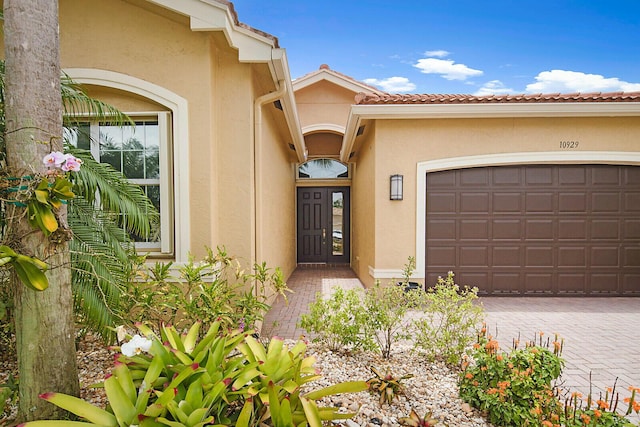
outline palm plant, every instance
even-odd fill
[[[70,242],[73,293],[77,314],[86,327],[109,339],[113,333],[111,328],[120,318],[120,298],[122,287],[129,279],[131,261],[135,253],[130,234],[145,237],[151,234],[159,218],[158,212],[139,186],[129,183],[124,176],[109,165],[95,161],[90,152],[67,145],[67,150],[83,161],[83,167],[73,178],[75,198],[68,204],[68,222],[74,237]],[[88,95],[66,75],[61,80],[61,93],[65,110],[64,125],[69,128],[80,123],[83,116],[117,125],[135,125],[131,119],[114,107]],[[4,105],[4,61],[0,61],[0,172],[4,167],[5,148],[4,143],[5,124]],[[0,222],[3,218],[4,203],[0,202]],[[0,241],[4,236],[4,230],[0,229]]]

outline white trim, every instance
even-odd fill
[[[441,159],[417,162],[416,191],[416,265],[415,276],[419,278],[425,278],[426,222],[426,174],[431,172],[472,167],[494,166],[524,164],[603,164],[640,165],[640,152],[617,152],[595,151],[586,151],[582,152],[531,152],[496,154]]]
[[[294,92],[324,80],[351,91],[355,93],[365,92],[368,93],[384,93],[370,86],[355,80],[339,74],[332,70],[323,68],[314,72],[293,80],[293,84]]]
[[[328,123],[321,123],[319,124],[309,125],[302,128],[302,134],[305,135],[322,132],[329,132],[344,135],[345,131],[345,127],[336,124]]]
[[[375,279],[390,279],[403,280],[404,273],[402,269],[376,269],[372,266],[368,266],[369,275]],[[425,277],[413,273],[410,279],[422,279]]]
[[[186,99],[164,88],[147,81],[128,75],[107,70],[80,68],[71,68],[63,70],[77,83],[109,87],[136,94],[152,100],[166,107],[172,111],[173,144],[172,148],[174,188],[174,216],[175,224],[174,228],[175,244],[174,252],[176,262],[187,261],[190,248],[190,204],[189,181],[189,139],[188,116],[188,103]]]
[[[528,117],[605,117],[640,116],[640,102],[547,102],[545,103],[500,103],[490,104],[486,103],[470,104],[378,104],[351,105],[340,154],[341,161],[347,162],[358,137],[357,131],[363,120],[388,119],[432,119],[455,118],[495,118]]]

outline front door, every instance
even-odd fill
[[[297,263],[349,263],[350,212],[349,207],[350,203],[348,187],[299,187],[297,193]]]

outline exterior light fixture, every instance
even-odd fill
[[[397,174],[390,176],[390,200],[403,200],[403,175]]]

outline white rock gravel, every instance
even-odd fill
[[[397,347],[388,361],[373,353],[356,353],[352,355],[333,352],[314,344],[309,344],[308,354],[317,357],[316,366],[324,377],[310,384],[311,390],[344,381],[367,380],[373,377],[370,367],[374,367],[384,374],[390,371],[396,378],[411,373],[413,378],[402,380],[404,394],[395,399],[391,405],[379,405],[379,396],[366,392],[346,394],[324,399],[323,405],[341,407],[344,412],[358,412],[352,420],[335,422],[335,426],[397,426],[399,417],[408,416],[412,408],[420,416],[432,411],[433,417],[440,420],[438,425],[468,427],[478,427],[491,426],[482,416],[459,399],[457,383],[458,374],[441,363],[428,363],[405,347]],[[80,341],[77,355],[82,398],[98,406],[103,407],[107,404],[103,389],[89,387],[103,380],[105,374],[110,372],[113,365],[114,352],[109,350],[99,339],[89,335]],[[0,356],[0,383],[5,383],[10,373],[16,376],[17,372],[14,355],[3,352]],[[16,414],[16,405],[10,405],[8,413],[0,414],[0,427],[11,426]],[[291,346],[294,341],[287,341]]]

